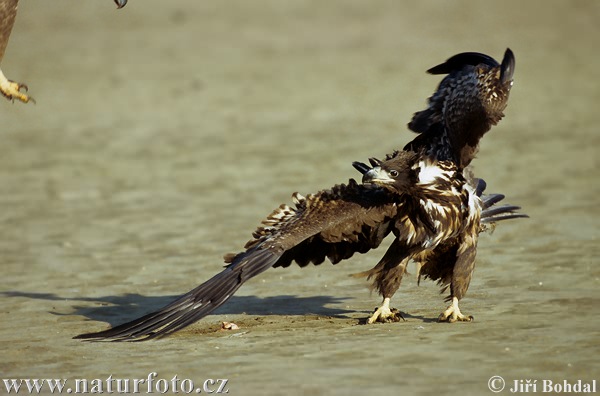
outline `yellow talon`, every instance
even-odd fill
[[[22,102],[26,103],[31,102],[35,103],[35,100],[24,92],[28,91],[27,85],[22,83],[18,83],[7,79],[0,70],[0,93],[8,99],[13,101],[16,99]]]
[[[473,316],[463,315],[460,310],[458,306],[458,298],[454,297],[453,296],[452,303],[438,318],[438,322],[446,321],[452,323],[458,321],[469,321],[469,322],[474,320]]]

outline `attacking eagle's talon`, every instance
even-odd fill
[[[0,91],[4,97],[14,102],[15,98],[16,99],[22,102],[27,103],[31,101],[35,103],[34,99],[24,92],[28,92],[28,87],[25,83],[20,83],[9,80],[5,80],[4,82],[0,81]]]

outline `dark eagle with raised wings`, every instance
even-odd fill
[[[19,0],[0,0],[0,62],[2,61],[16,17]],[[6,78],[1,69],[0,70],[0,93],[9,100],[18,100],[27,103],[34,100],[28,95],[26,93],[28,89],[26,84],[12,81]],[[124,7],[128,0],[114,0],[118,8]]]
[[[420,277],[436,280],[445,288],[450,288],[450,305],[439,317],[440,321],[472,320],[461,312],[458,303],[467,291],[474,267],[478,236],[489,225],[501,220],[526,216],[515,212],[519,207],[508,205],[494,205],[504,198],[502,194],[482,195],[486,183],[472,177],[466,167],[474,157],[480,138],[502,118],[512,84],[515,61],[511,51],[507,50],[501,65],[486,55],[475,53],[462,53],[429,70],[432,74],[447,74],[432,97],[426,110],[416,113],[408,127],[420,134],[401,151],[397,151],[382,160],[370,159],[371,166],[358,162],[353,164],[363,175],[361,184],[353,181],[304,197],[297,193],[292,196],[294,206],[282,205],[267,217],[256,231],[243,252],[224,256],[227,266],[223,271],[158,311],[105,331],[80,335],[75,338],[118,341],[145,340],[168,335],[197,321],[224,303],[249,279],[272,267],[288,267],[294,262],[301,266],[323,263],[326,258],[334,264],[349,258],[355,253],[364,253],[379,246],[390,233],[395,238],[376,267],[362,274],[373,280],[373,286],[383,298],[383,303],[366,322],[399,320],[399,314],[390,308],[390,299],[399,287],[409,261],[413,260],[420,265]]]

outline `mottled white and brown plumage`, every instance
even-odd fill
[[[371,159],[372,168],[362,163],[354,163],[355,167],[363,174],[363,183],[376,184],[402,196],[393,229],[396,238],[380,262],[372,269],[360,274],[373,279],[373,286],[383,298],[383,303],[366,322],[396,321],[401,317],[398,311],[390,308],[389,302],[399,287],[408,263],[412,260],[418,264],[420,281],[422,276],[439,282],[443,291],[450,288],[450,295],[445,299],[453,303],[439,316],[438,321],[470,321],[473,317],[463,315],[458,308],[458,301],[463,298],[468,288],[474,268],[478,235],[499,221],[528,216],[514,212],[521,208],[511,205],[495,205],[505,197],[501,194],[483,195],[486,185],[483,180],[474,178],[469,171],[460,171],[456,164],[451,160],[437,161],[422,152],[402,151],[388,155],[385,161]],[[413,157],[408,175],[413,181],[402,194],[401,186],[407,176],[398,170],[400,159],[408,154]]]
[[[322,263],[327,259],[335,264],[358,253],[364,253],[379,246],[388,235],[393,234],[394,239],[384,256],[373,269],[362,274],[373,280],[373,286],[384,298],[383,304],[368,321],[399,319],[389,306],[390,299],[399,287],[408,262],[415,259],[421,266],[421,274],[450,287],[452,304],[441,316],[440,320],[469,320],[458,310],[458,301],[465,293],[471,277],[479,232],[499,220],[524,216],[515,212],[516,206],[494,206],[502,199],[502,195],[482,196],[485,183],[471,177],[451,155],[444,155],[443,140],[423,139],[429,132],[425,129],[416,144],[386,157],[383,162],[372,158],[370,166],[360,163],[353,164],[363,175],[362,184],[353,181],[304,197],[296,193],[293,197],[294,206],[282,205],[269,215],[254,233],[243,252],[225,256],[227,267],[221,272],[160,310],[106,331],[80,335],[75,338],[120,341],[142,340],[165,336],[185,327],[207,315],[230,298],[245,281],[272,267],[286,267],[295,262],[302,266]],[[451,137],[454,126],[461,125],[460,119],[448,124],[442,111],[440,120],[430,122],[445,124],[445,137]],[[473,102],[471,97],[450,92],[445,95],[456,101]],[[488,72],[493,69],[475,68],[473,73]],[[447,153],[460,152],[454,145]],[[454,85],[454,89],[460,90],[462,85]],[[464,117],[469,118],[472,114],[465,112]],[[452,103],[457,109],[461,103]]]
[[[422,206],[429,209],[430,215],[441,214],[440,223],[436,226],[438,238],[443,238],[442,230],[458,232],[458,236],[446,238],[434,247],[425,249],[410,258],[418,263],[419,275],[439,282],[445,291],[449,286],[450,294],[446,299],[453,302],[438,318],[443,321],[472,320],[472,316],[464,316],[457,305],[467,291],[473,273],[479,232],[483,230],[493,211],[504,211],[512,206],[489,208],[498,201],[499,195],[481,197],[485,182],[473,177],[468,166],[476,155],[481,137],[502,119],[513,82],[515,59],[511,50],[507,49],[501,64],[485,54],[470,52],[455,55],[443,63],[428,70],[430,74],[447,74],[428,101],[428,108],[415,114],[408,127],[420,135],[405,146],[404,150],[419,153],[423,159],[421,163],[429,163],[432,175],[437,172],[435,189],[439,195],[428,202],[422,202]],[[376,282],[384,299],[382,305],[369,320],[395,320],[398,316],[389,309],[389,300],[398,288],[407,263],[405,259],[394,270],[394,275],[384,267],[377,271],[377,266],[366,274],[371,277],[377,274]],[[503,219],[526,216],[514,214],[509,210],[503,213]],[[357,169],[364,173],[366,165],[358,163]],[[483,224],[479,219],[485,209]],[[467,224],[460,223],[466,219],[473,219]]]
[[[2,61],[16,17],[18,6],[18,0],[0,0],[0,62]],[[26,93],[28,88],[26,84],[12,81],[7,78],[0,68],[0,93],[9,100],[18,100],[27,103],[35,100]],[[114,0],[118,8],[124,7],[128,0]]]

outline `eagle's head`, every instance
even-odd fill
[[[414,165],[417,159],[417,155],[413,152],[404,151],[395,152],[393,156],[383,161],[377,159],[371,158],[370,163],[374,167],[363,173],[362,183],[366,184],[370,184],[382,187],[394,193],[401,194],[409,192],[416,184],[418,180]]]

